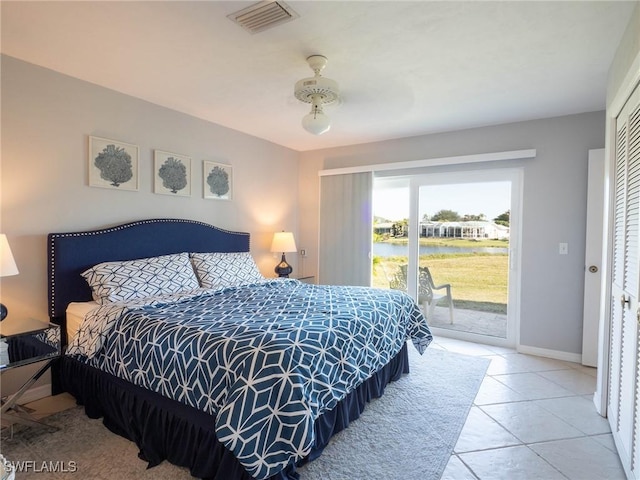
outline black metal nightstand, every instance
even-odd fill
[[[0,416],[13,422],[32,426],[54,428],[34,419],[28,411],[16,404],[20,398],[48,369],[53,361],[61,356],[61,341],[60,326],[53,324],[33,319],[19,320],[12,318],[0,324],[0,372],[30,364],[44,361],[43,365],[28,379],[16,393],[1,401]]]

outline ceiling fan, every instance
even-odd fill
[[[337,103],[340,99],[339,85],[336,81],[321,76],[321,72],[326,66],[328,59],[321,55],[312,55],[306,59],[309,66],[314,72],[314,76],[302,79],[296,82],[294,89],[294,96],[300,101],[311,104],[311,111],[303,117],[302,122],[303,128],[314,135],[320,135],[326,132],[330,129],[331,125],[329,117],[323,112],[323,106]]]

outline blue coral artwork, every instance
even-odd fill
[[[138,191],[138,170],[139,146],[99,137],[89,136],[89,157],[88,161],[89,181],[90,186],[121,190]]]
[[[191,197],[191,158],[187,156],[158,150],[154,151],[154,193],[187,197]]]
[[[227,164],[223,164],[207,161],[203,161],[203,190],[205,199],[232,200],[232,167]]]

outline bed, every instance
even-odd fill
[[[296,467],[319,456],[331,437],[361,415],[367,402],[382,395],[387,384],[408,372],[407,339],[422,353],[432,339],[419,307],[403,292],[370,288],[308,285],[296,280],[264,279],[250,263],[250,234],[223,230],[201,222],[178,219],[150,219],[87,232],[53,233],[48,236],[49,264],[49,304],[51,321],[61,325],[67,351],[54,372],[54,388],[72,393],[90,418],[101,418],[108,429],[137,443],[140,457],[153,467],[165,460],[188,468],[193,476],[208,479],[297,479]],[[139,282],[140,274],[154,272],[150,279]],[[113,287],[112,276],[123,278]],[[168,279],[155,289],[165,273]],[[175,270],[164,271],[166,262]]]

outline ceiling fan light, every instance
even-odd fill
[[[315,135],[320,135],[328,131],[331,127],[330,120],[328,116],[324,114],[321,108],[312,108],[312,111],[303,117],[302,121],[302,125],[305,130]]]

